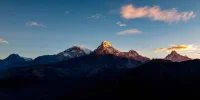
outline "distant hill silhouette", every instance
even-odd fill
[[[99,56],[91,54],[91,55],[84,56],[57,63],[55,64],[37,65],[26,67],[12,68],[7,71],[0,73],[1,78],[0,83],[0,92],[6,93],[10,98],[16,96],[20,90],[20,96],[17,98],[22,98],[25,96],[30,95],[33,97],[41,98],[46,95],[45,99],[52,99],[52,97],[65,98],[73,97],[74,99],[78,99],[86,97],[106,97],[110,96],[114,98],[121,98],[128,97],[133,99],[137,97],[144,98],[139,95],[155,97],[167,97],[176,95],[177,96],[198,96],[200,87],[200,60],[192,60],[180,62],[172,62],[168,60],[156,59],[146,63],[138,67],[134,67],[130,68],[126,64],[131,62],[136,65],[142,63],[137,61],[125,58],[112,55],[101,55]],[[12,87],[12,91],[8,90]]]

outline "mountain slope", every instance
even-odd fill
[[[90,54],[91,52],[92,51],[82,46],[74,46],[56,55],[63,57],[61,56],[65,56],[66,58],[66,56],[72,58],[81,56]],[[60,59],[62,59],[61,57]]]
[[[32,58],[30,58],[22,57],[17,54],[12,54],[10,55],[6,58],[0,61],[0,62],[2,66],[8,66],[16,64],[21,63],[28,61],[32,61]]]
[[[110,43],[106,41],[102,42],[100,46],[96,49],[94,51],[95,54],[99,55],[112,54],[116,56],[119,56],[131,59],[137,60],[143,62],[150,61],[150,59],[146,57],[144,57],[140,55],[135,51],[133,50],[128,51],[130,52],[122,52],[114,48],[111,44],[112,43]]]
[[[76,58],[71,59],[66,61],[58,62],[60,63],[41,65],[33,65],[28,67],[12,68],[8,71],[7,75],[9,75],[9,77],[20,76],[28,76],[30,75],[35,76],[46,79],[54,79],[55,77],[59,78],[58,77],[62,78],[63,77],[89,77],[93,76],[98,73],[110,68],[117,69],[130,68],[134,68],[142,64],[140,61],[132,60],[126,58],[122,58],[117,56],[111,55],[104,55],[98,56],[91,54],[89,55],[83,56]],[[1,77],[6,77],[3,75],[1,75]],[[32,73],[27,73],[27,72],[31,72]]]
[[[152,59],[145,57],[144,57],[140,55],[135,51],[133,50],[128,51],[130,52],[123,52],[125,57],[129,58],[143,62],[150,61]]]
[[[6,58],[3,60],[4,65],[8,65],[16,63],[25,62],[26,60],[18,55],[19,54],[12,54],[10,55]]]
[[[52,64],[36,66],[32,66],[28,68],[16,68],[8,70],[7,74],[13,77],[4,80],[0,80],[0,86],[5,88],[0,91],[11,97],[15,94],[18,95],[17,91],[20,91],[20,96],[16,96],[23,98],[28,95],[30,95],[33,97],[44,97],[48,100],[54,97],[61,97],[65,99],[71,97],[81,99],[85,97],[90,97],[94,100],[94,97],[106,97],[121,98],[128,97],[133,99],[137,96],[141,98],[141,94],[150,97],[159,97],[163,98],[171,96],[177,96],[181,97],[186,96],[199,96],[200,82],[200,60],[194,60],[179,62],[173,62],[166,60],[153,60],[146,63],[136,68],[132,69],[125,70],[120,72],[118,69],[124,70],[121,65],[125,65],[128,59],[124,58],[120,58],[119,56],[107,55],[98,56],[94,55],[88,55],[77,58],[74,58],[67,61],[64,61],[57,64]],[[12,90],[4,87],[14,87]],[[97,73],[90,76],[92,71],[93,72]],[[73,78],[69,78],[70,74],[74,76]],[[1,77],[6,73],[1,73]],[[97,68],[98,70],[93,70]]]
[[[171,53],[164,58],[164,60],[170,60],[174,62],[180,62],[190,60],[192,59],[186,56],[183,56],[179,54],[175,51],[172,51]]]
[[[46,55],[40,56],[34,59],[33,64],[40,64],[55,63],[61,61],[70,59],[76,57],[78,57],[90,54],[91,52],[92,51],[82,46],[74,46],[66,50],[55,55]]]
[[[2,60],[0,60],[0,70],[4,70],[10,68],[10,67],[23,66],[29,65],[29,64],[32,60],[32,58],[30,58],[22,57],[17,54],[12,54],[10,55],[6,58]]]
[[[180,62],[174,62],[163,60],[153,60],[149,62],[138,67],[134,69],[128,74],[127,74],[122,78],[127,79],[132,79],[136,80],[134,81],[135,83],[138,82],[137,86],[138,85],[140,84],[141,87],[154,88],[164,88],[168,87],[173,88],[200,88],[198,80],[199,82],[200,78],[200,60],[192,60]],[[131,86],[131,83],[130,84]]]
[[[109,42],[105,41],[104,42],[103,41],[99,47],[98,45],[98,48],[94,50],[94,54],[95,53],[99,55],[112,54],[116,56],[120,56],[121,54],[121,52],[113,47]]]

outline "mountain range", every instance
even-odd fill
[[[25,67],[14,67],[0,73],[0,96],[3,97],[9,98],[8,100],[18,99],[17,100],[23,99],[34,100],[44,99],[47,100],[61,100],[69,98],[78,99],[83,99],[104,97],[123,98],[127,97],[133,99],[137,97],[144,98],[140,96],[143,95],[150,97],[167,97],[175,95],[180,97],[187,96],[199,96],[199,92],[198,92],[200,88],[199,84],[200,76],[200,60],[193,60],[178,62],[173,62],[168,60],[160,59],[154,59],[148,62],[142,63],[138,61],[132,59],[124,58],[120,56],[116,56],[111,54],[103,55],[90,54],[83,56],[56,63],[33,65]],[[131,62],[131,65],[127,64]]]
[[[46,55],[40,56],[34,59],[30,58],[22,57],[17,54],[12,54],[6,58],[2,60],[0,60],[0,67],[4,69],[16,66],[25,66],[41,64],[56,63],[62,61],[69,60],[69,59],[78,57],[92,54],[99,55],[103,55],[112,54],[112,55],[121,57],[130,59],[139,61],[143,63],[150,61],[151,59],[147,57],[142,56],[135,51],[136,50],[131,50],[128,52],[122,52],[113,47],[112,44],[106,41],[103,41],[100,46],[99,46],[93,51],[89,49],[82,46],[74,46],[64,51],[57,54],[51,55]],[[192,59],[186,56],[183,56],[179,54],[175,51],[172,51],[171,54],[167,55],[164,59],[165,60],[169,60],[174,62],[178,62],[190,60]]]
[[[94,52],[95,54],[100,55],[111,54],[117,56],[119,56],[132,59],[137,60],[143,62],[150,61],[150,59],[146,57],[144,57],[140,55],[135,51],[133,50],[128,51],[130,52],[122,52],[114,48],[109,42],[105,41],[103,42],[102,43],[96,50],[95,48]]]
[[[94,99],[93,97],[108,97],[110,96],[116,98],[121,97],[119,96],[134,98],[141,95],[148,95],[157,97],[159,96],[163,97],[167,97],[171,95],[171,93],[179,93],[189,95],[193,95],[194,91],[200,89],[199,83],[200,77],[200,60],[193,60],[185,56],[180,55],[175,51],[173,51],[163,59],[150,59],[139,54],[135,50],[131,50],[128,52],[122,52],[118,50],[108,42],[104,41],[93,51],[81,46],[74,46],[64,51],[54,55],[46,55],[38,57],[33,59],[22,57],[17,54],[12,54],[5,59],[0,61],[1,66],[7,67],[5,70],[0,71],[0,96],[3,97],[4,96],[9,98],[8,100],[18,99],[37,100],[41,99],[52,100],[66,99],[73,96],[73,99],[81,99],[90,97]],[[184,88],[185,86],[188,89],[180,90],[176,88]],[[197,95],[200,93],[196,91]],[[190,89],[189,91],[186,90]]]

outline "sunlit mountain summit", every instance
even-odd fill
[[[182,62],[183,61],[192,60],[192,59],[186,56],[183,56],[179,54],[175,51],[172,51],[171,53],[167,55],[167,56],[163,59],[168,60],[175,62]]]

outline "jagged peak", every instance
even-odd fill
[[[80,48],[87,48],[84,46],[77,46]]]
[[[140,55],[134,50],[129,50],[128,54],[129,52],[129,54]]]
[[[83,46],[73,46],[63,52],[61,53],[70,52],[79,52],[83,51],[87,54],[90,54],[92,51],[89,49]]]
[[[107,41],[103,41],[101,45],[101,46],[106,47],[112,47],[112,44],[111,43]]]
[[[170,60],[174,62],[179,62],[189,60],[191,60],[191,58],[189,58],[189,57],[178,54],[175,50],[174,50],[163,59],[168,60]]]
[[[170,52],[172,53],[170,54],[179,54],[174,50]]]
[[[129,49],[129,53],[138,53],[136,51],[131,49],[130,51]]]
[[[81,49],[85,47],[81,46],[77,46],[75,45],[65,50],[66,51],[74,50],[75,49]]]
[[[102,49],[107,50],[105,49],[112,47],[110,48],[114,48],[111,43],[107,41],[103,41],[100,46],[99,45],[97,49]]]
[[[73,45],[73,46],[68,49],[73,48],[81,48],[81,46]]]
[[[99,47],[98,45],[98,48],[93,51],[97,54],[110,54],[119,55],[121,52],[115,48],[113,47],[111,43],[107,41],[103,41]]]
[[[113,48],[113,46],[110,42],[106,41],[103,41],[100,46],[99,45],[97,49],[104,49],[102,50],[110,49],[114,49],[118,51],[114,46]]]
[[[172,51],[171,52],[171,53],[166,56],[169,57],[174,57],[175,55],[175,57],[179,56],[183,56],[179,54],[174,50]]]
[[[19,58],[23,59],[27,61],[34,60],[31,58],[19,56],[21,55],[14,53],[12,54],[11,54],[5,59],[15,58]]]
[[[74,45],[68,49],[72,49],[75,48],[84,49],[89,49],[84,46],[80,46]]]
[[[20,56],[18,54],[14,53],[13,53],[9,55],[13,55]]]
[[[109,43],[111,42],[106,41],[101,42],[104,43]]]
[[[21,57],[17,54],[13,53],[14,54],[10,54],[7,58],[12,57]]]
[[[25,59],[17,54],[13,53],[14,54],[11,54],[6,58],[3,60],[16,59]]]

